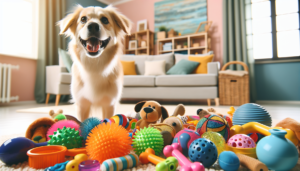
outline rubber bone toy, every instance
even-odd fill
[[[180,165],[181,166],[180,171],[205,171],[205,169],[203,165],[199,162],[195,162],[193,163],[186,158],[182,153],[182,149],[180,145],[178,143],[174,143],[171,145],[169,145],[164,148],[163,152],[166,157],[174,156],[178,161]]]
[[[156,171],[175,171],[178,166],[178,162],[176,158],[172,157],[170,157],[166,159],[164,159],[155,155],[155,151],[151,148],[148,148],[144,151],[146,152],[141,153],[139,157],[140,161],[142,164],[146,164],[150,162],[156,165]]]

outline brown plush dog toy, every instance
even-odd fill
[[[26,131],[25,137],[29,139],[30,139],[36,143],[46,142],[46,136],[48,129],[56,122],[50,118],[46,117],[44,117],[36,120],[32,123],[29,126]]]
[[[137,103],[135,107],[135,111],[138,112],[140,112],[141,119],[137,122],[136,126],[138,126],[141,128],[148,127],[149,124],[154,124],[162,117],[161,122],[165,121],[163,120],[169,117],[169,115],[166,109],[157,102],[155,101],[142,101],[138,103]]]

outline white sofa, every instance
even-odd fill
[[[122,97],[124,99],[146,99],[144,100],[153,99],[174,99],[178,100],[183,99],[194,100],[203,99],[207,99],[208,105],[210,105],[211,99],[215,100],[216,105],[219,105],[218,92],[218,80],[219,62],[211,62],[207,64],[208,72],[207,74],[199,74],[177,75],[145,76],[145,61],[166,60],[166,72],[176,63],[183,59],[188,59],[188,55],[172,54],[165,54],[161,55],[153,55],[155,56],[141,55],[136,56],[134,55],[123,55],[120,60],[127,61],[135,61],[136,67],[136,71],[138,75],[124,75],[124,85]],[[208,53],[211,54],[212,52]]]
[[[179,100],[184,99],[190,100],[207,99],[208,105],[211,103],[211,98],[215,100],[216,105],[219,105],[218,94],[218,80],[219,62],[211,62],[207,64],[208,72],[207,74],[170,75],[150,76],[145,76],[145,61],[166,60],[166,72],[176,63],[182,59],[187,59],[188,55],[170,54],[164,54],[162,55],[155,55],[151,56],[143,55],[123,55],[120,60],[129,61],[135,61],[137,75],[124,75],[124,85],[122,99],[140,99],[147,100],[152,99],[156,100],[163,99]],[[48,98],[50,94],[56,94],[56,105],[58,105],[60,96],[70,94],[71,75],[64,66],[55,65],[46,67],[46,88],[47,98],[46,103],[48,103]],[[209,52],[210,55],[213,52]]]

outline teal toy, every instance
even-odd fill
[[[66,165],[67,165],[69,161],[67,161],[65,162],[56,164],[56,165],[46,168],[44,171],[64,171],[66,167]]]
[[[259,160],[267,166],[270,170],[281,171],[285,171],[290,170],[297,164],[298,158],[298,151],[295,145],[289,140],[284,137],[288,133],[284,130],[278,129],[271,129],[268,131],[272,134],[263,138],[258,142],[256,149],[256,153]]]
[[[61,145],[67,147],[67,149],[79,148],[82,147],[83,142],[83,138],[79,135],[79,131],[77,131],[73,128],[69,128],[63,127],[63,129],[58,128],[57,131],[55,131],[53,135],[49,135],[50,139],[48,142],[48,145]]]
[[[225,171],[236,171],[238,170],[240,165],[240,161],[236,154],[234,152],[230,151],[223,151],[219,156],[219,157],[218,161],[221,168]]]
[[[267,126],[271,127],[272,123],[272,121],[271,117],[266,109],[259,105],[254,103],[246,103],[241,106],[234,112],[232,120],[234,126],[235,125],[243,125],[249,122],[257,122]]]
[[[177,169],[178,165],[178,160],[174,157],[168,157],[165,161],[161,162],[156,165],[156,171],[175,171]]]
[[[134,136],[133,143],[133,148],[137,155],[139,155],[143,152],[148,148],[152,148],[155,152],[156,155],[159,155],[162,151],[164,143],[162,136],[159,131],[153,128],[154,127],[149,127],[147,128],[141,129],[141,130],[136,132]]]

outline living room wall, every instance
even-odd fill
[[[19,101],[33,101],[34,99],[34,91],[36,72],[36,60],[26,58],[16,57],[5,55],[1,55],[0,53],[0,63],[3,63],[15,65],[19,65],[19,70],[12,70],[11,85],[11,96],[19,96]]]
[[[255,71],[257,95],[257,100],[267,100],[290,101],[300,101],[300,62],[296,62],[292,63],[281,63],[259,64],[255,64]]]
[[[145,19],[149,20],[148,21],[148,28],[152,31],[154,31],[154,3],[162,0],[133,0],[122,4],[116,5],[120,12],[127,16],[133,23],[134,25],[133,24],[132,32],[136,32],[136,27],[137,21]],[[213,21],[213,25],[212,25],[210,34],[212,38],[212,50],[214,51],[215,55],[215,61],[220,61],[221,65],[222,63],[222,40],[222,4],[222,0],[207,0],[207,13],[208,19],[209,21]]]
[[[66,11],[69,12],[70,12],[75,5],[79,4],[84,7],[93,6],[97,6],[106,7],[107,5],[100,2],[96,0],[66,0]]]

